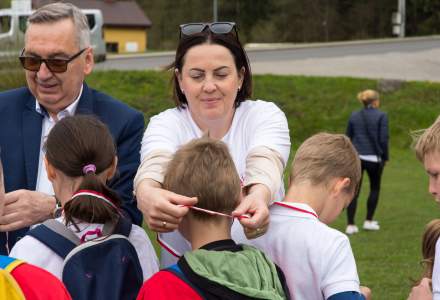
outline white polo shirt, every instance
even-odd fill
[[[354,291],[359,292],[359,280],[352,250],[347,236],[319,221],[317,214],[309,205],[300,203],[276,202],[270,207],[270,225],[266,234],[256,239],[247,240],[241,228],[233,225],[232,232],[232,238],[238,243],[250,244],[262,250],[283,270],[292,299],[311,300],[326,299],[335,294],[348,291]]]

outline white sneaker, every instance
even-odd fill
[[[351,235],[359,232],[359,230],[357,226],[355,225],[347,225],[345,232],[347,235]]]
[[[370,221],[366,220],[363,225],[363,229],[365,230],[376,231],[380,229],[380,227],[377,221],[374,220]]]

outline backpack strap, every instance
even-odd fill
[[[107,230],[106,231],[106,226],[110,226],[114,227],[114,230],[112,234],[119,234],[123,235],[128,238],[132,228],[132,223],[130,220],[123,216],[120,216],[117,223],[116,222],[116,226],[112,226],[111,224],[105,224],[103,230],[104,234],[106,234]]]
[[[172,265],[169,267],[164,269],[164,271],[167,271],[174,274],[177,277],[183,281],[189,286],[197,293],[204,299],[205,299],[201,290],[192,283],[191,282],[185,275],[178,265],[177,263],[173,265]]]
[[[70,230],[65,226],[59,222],[53,219],[51,219],[46,221],[42,224],[29,231],[27,234],[35,238],[44,244],[48,247],[58,255],[64,259],[70,251],[72,251],[76,246],[80,244],[80,239]]]
[[[189,280],[185,275],[177,264],[175,264],[163,270],[172,273],[188,285],[196,292],[201,296],[204,294],[193,284]]]

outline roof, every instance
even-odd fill
[[[102,12],[104,20],[104,26],[113,26],[136,27],[151,27],[152,23],[148,17],[146,16],[144,12],[135,1],[131,0],[118,1],[114,0],[69,0],[69,2],[83,9],[100,9]],[[34,9],[38,8],[48,3],[59,2],[54,0],[32,0],[32,5]]]

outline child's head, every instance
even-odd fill
[[[418,285],[420,282],[420,280],[425,277],[431,279],[433,270],[435,254],[435,249],[437,241],[440,236],[440,219],[434,219],[425,226],[425,230],[423,234],[422,241],[422,258],[423,256],[422,264],[424,268],[422,275],[420,277],[421,279],[417,281],[415,281],[414,285]]]
[[[56,195],[63,205],[65,218],[67,223],[75,223],[74,219],[92,223],[103,223],[116,221],[118,217],[117,207],[121,206],[117,194],[106,186],[106,181],[112,177],[115,172],[117,163],[116,150],[112,137],[107,127],[100,121],[93,116],[78,115],[60,120],[52,129],[47,139],[45,147],[46,151],[46,166],[49,180],[51,180]],[[92,195],[83,195],[71,198],[76,192],[81,190],[93,191]],[[111,201],[115,205],[113,206],[100,199],[99,194]]]
[[[415,146],[416,155],[419,160],[423,163],[426,170],[429,176],[429,192],[435,197],[436,201],[440,202],[440,117],[438,117],[436,121],[418,137]]]
[[[329,200],[331,195],[336,200],[334,204],[329,206],[330,212],[324,211],[320,218],[323,222],[330,223],[337,217],[343,208],[347,206],[353,197],[359,186],[361,175],[361,167],[357,152],[348,138],[344,135],[340,134],[319,133],[309,138],[298,148],[291,166],[290,185],[297,185],[305,182],[314,187],[324,189],[328,195]]]
[[[168,166],[164,181],[164,188],[178,194],[190,197],[198,197],[197,207],[227,214],[231,214],[238,204],[241,191],[240,180],[233,161],[229,153],[227,146],[223,142],[211,139],[207,137],[194,140],[183,146],[177,151]],[[191,210],[187,215],[199,221],[216,222],[224,219],[224,217],[214,216],[199,211]]]

